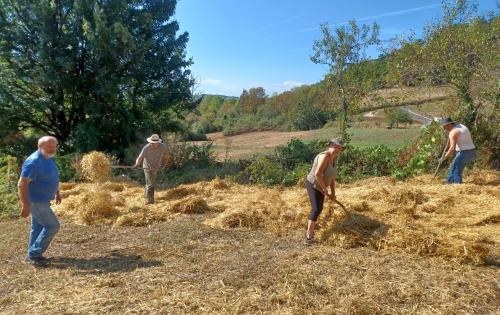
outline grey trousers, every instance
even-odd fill
[[[146,197],[148,203],[154,203],[154,193],[155,191],[158,172],[156,171],[144,170],[146,184],[145,193],[145,199]]]

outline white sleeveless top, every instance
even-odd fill
[[[471,134],[468,128],[465,126],[461,124],[456,124],[454,128],[460,130],[460,131],[456,144],[456,151],[463,151],[475,149],[475,146],[472,140]]]

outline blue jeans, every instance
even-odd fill
[[[476,154],[475,150],[469,150],[467,151],[462,151],[458,152],[452,164],[447,181],[448,184],[462,184],[462,173],[466,165],[476,158]]]
[[[31,228],[28,249],[28,257],[35,258],[42,256],[49,246],[55,235],[60,230],[60,225],[58,220],[50,206],[50,202],[30,202],[31,218]]]

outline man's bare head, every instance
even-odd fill
[[[51,157],[55,155],[57,151],[58,141],[55,137],[51,136],[43,136],[45,137],[41,137],[38,141],[38,147],[41,152],[44,156]]]

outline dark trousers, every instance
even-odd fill
[[[306,187],[311,205],[312,210],[310,214],[309,219],[312,221],[317,221],[317,220],[323,209],[325,195],[313,187],[315,186],[308,181],[306,181]]]

